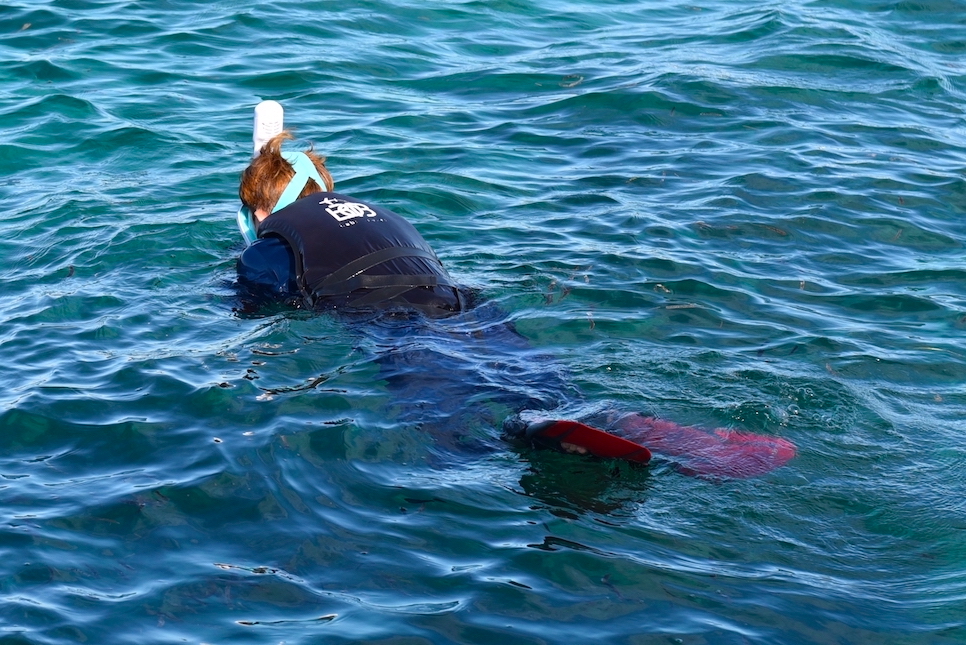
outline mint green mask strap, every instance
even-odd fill
[[[310,179],[314,179],[323,190],[329,189],[312,162],[304,152],[284,153],[285,158],[292,166],[295,174],[278,200],[272,211],[274,213],[296,201]]]
[[[257,238],[257,226],[253,217],[249,209],[243,205],[241,206],[236,215],[236,221],[240,231],[247,245],[251,245]]]

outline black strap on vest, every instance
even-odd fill
[[[350,262],[312,285],[307,285],[309,291],[316,295],[332,295],[346,293],[362,288],[402,285],[408,282],[414,286],[434,286],[439,283],[448,283],[445,279],[439,280],[442,276],[432,275],[421,276],[411,275],[364,276],[360,274],[377,265],[390,260],[405,257],[422,257],[439,263],[437,256],[432,251],[411,247],[391,247],[369,253]],[[430,278],[433,282],[414,283],[415,278]],[[388,278],[391,282],[379,281]]]
[[[303,285],[303,296],[308,306],[313,306],[317,298],[321,297],[346,294],[361,289],[371,290],[347,304],[352,307],[367,306],[389,301],[417,287],[432,287],[443,285],[453,288],[459,308],[463,309],[462,295],[457,287],[444,276],[432,274],[418,275],[397,274],[381,275],[364,275],[365,271],[377,265],[390,260],[405,257],[422,257],[439,263],[439,259],[432,251],[411,247],[390,247],[373,252],[352,261],[312,285]]]

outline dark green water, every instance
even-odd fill
[[[12,643],[807,643],[966,643],[966,287],[966,142],[966,4],[951,1],[665,2],[570,1],[431,2],[16,0],[0,5],[0,157],[3,240],[0,244],[0,330],[5,376],[0,421],[0,644]],[[233,221],[238,175],[250,156],[251,110],[263,98],[281,100],[298,135],[326,154],[339,191],[388,206],[413,220],[459,280],[480,290],[537,348],[493,356],[467,339],[487,326],[486,320],[453,320],[416,335],[384,323],[362,331],[332,318],[285,311],[240,316],[231,282],[241,242]],[[553,368],[585,396],[559,411],[575,415],[608,405],[708,427],[742,428],[792,440],[800,453],[790,465],[755,480],[712,482],[685,476],[660,457],[644,470],[499,445],[496,428],[511,408],[502,396]],[[386,385],[374,360],[402,343],[438,353],[438,389],[409,400]],[[446,446],[448,428],[490,441],[496,449],[481,454]]]

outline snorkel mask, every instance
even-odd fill
[[[295,173],[276,203],[271,213],[276,212],[296,201],[310,179],[314,180],[323,190],[330,191],[332,187],[327,185],[309,157],[304,152],[284,153],[284,158],[290,163]],[[253,158],[257,158],[263,145],[283,130],[283,108],[279,103],[270,100],[259,103],[255,109],[253,140],[254,147]],[[236,220],[240,231],[247,245],[251,245],[257,238],[257,228],[258,224],[249,208],[243,205],[237,211]]]

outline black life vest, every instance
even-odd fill
[[[350,294],[358,297],[345,301],[349,307],[360,307],[400,300],[409,304],[410,299],[425,303],[426,298],[405,298],[414,289],[444,287],[457,311],[463,308],[459,291],[432,249],[411,224],[396,213],[337,193],[325,192],[307,196],[264,219],[258,227],[258,238],[277,236],[287,243],[295,254],[297,283],[306,305],[310,307],[329,299]]]

